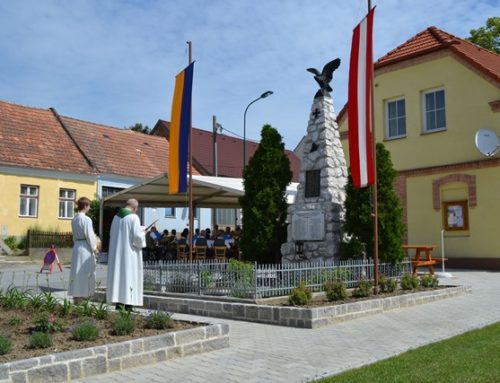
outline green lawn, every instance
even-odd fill
[[[424,383],[428,382],[437,383],[488,382],[500,382],[500,322],[481,329],[472,331],[456,337],[406,352],[398,356],[318,381],[324,383],[337,383],[342,382],[357,383],[395,382],[408,383],[413,382]]]

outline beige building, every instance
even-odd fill
[[[382,57],[375,63],[374,96],[375,125],[377,142],[382,142],[390,152],[398,177],[395,185],[403,207],[408,231],[406,240],[410,244],[440,244],[443,232],[445,254],[449,259],[448,266],[500,269],[500,155],[488,158],[481,154],[475,146],[475,132],[481,128],[488,128],[500,135],[500,56],[433,27],[429,27]],[[337,115],[345,151],[348,159],[347,129],[348,125],[346,107]]]

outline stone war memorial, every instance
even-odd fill
[[[282,263],[320,262],[329,261],[338,258],[339,245],[342,238],[342,224],[344,217],[345,185],[347,184],[347,168],[333,105],[331,83],[333,72],[340,66],[340,59],[336,59],[326,64],[321,73],[315,68],[306,69],[313,74],[320,87],[314,98],[307,128],[307,134],[304,141],[300,172],[299,184],[294,205],[289,206],[288,213],[288,223],[287,242],[281,246],[282,258]]]

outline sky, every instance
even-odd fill
[[[0,100],[40,108],[53,107],[62,115],[120,128],[140,123],[153,127],[158,119],[170,120],[175,75],[188,64],[187,40],[192,41],[192,52],[195,62],[193,86],[193,127],[211,131],[213,114],[223,127],[223,134],[242,136],[245,107],[265,91],[272,90],[274,94],[251,105],[246,116],[246,139],[259,140],[262,126],[267,123],[278,129],[288,149],[293,149],[306,132],[311,105],[318,86],[306,68],[315,67],[321,70],[324,64],[339,56],[342,65],[334,74],[332,83],[335,112],[339,112],[347,100],[347,79],[352,30],[367,12],[367,0],[149,0],[0,0]],[[374,57],[378,58],[429,26],[434,26],[462,38],[469,36],[470,30],[484,25],[487,18],[500,15],[500,0],[372,0],[376,8],[374,27]]]

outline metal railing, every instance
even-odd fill
[[[144,262],[144,289],[149,291],[185,293],[204,295],[229,296],[254,299],[269,297],[290,295],[293,289],[302,282],[314,292],[322,291],[324,283],[331,280],[342,280],[348,288],[357,286],[360,280],[373,280],[373,270],[374,266],[372,260],[350,260],[324,263],[307,263],[278,265],[274,264],[267,265],[254,263],[232,262],[197,261],[193,262],[173,261],[162,261]],[[399,278],[402,274],[410,272],[411,265],[408,259],[397,265],[385,263],[379,264],[379,273],[391,278]]]
[[[54,244],[57,248],[69,247],[73,247],[73,237],[71,232],[45,232],[30,230],[28,230],[28,248],[47,248]]]

